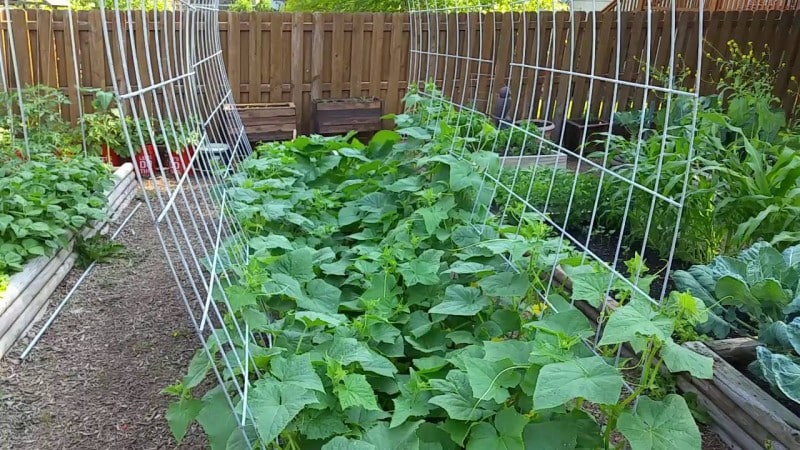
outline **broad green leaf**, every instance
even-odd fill
[[[166,412],[165,416],[175,440],[179,443],[183,440],[190,425],[198,415],[203,407],[203,402],[199,400],[190,398],[182,398],[178,401],[171,403]]]
[[[457,247],[463,248],[474,245],[480,242],[483,238],[480,232],[475,229],[475,227],[467,225],[463,225],[455,228],[452,233],[451,238]]]
[[[416,192],[420,190],[423,186],[424,181],[423,177],[419,176],[409,176],[411,177],[402,178],[387,186],[386,185],[386,189],[392,192]]]
[[[343,435],[350,429],[344,422],[344,418],[338,413],[327,408],[319,410],[311,410],[307,409],[302,412],[296,420],[302,434],[311,439],[315,440],[326,439],[336,435]]]
[[[633,299],[630,303],[613,312],[605,327],[599,345],[609,345],[633,341],[642,336],[654,336],[663,342],[669,339],[673,330],[673,323],[672,319],[658,315],[649,301],[642,299]]]
[[[352,224],[361,220],[361,211],[357,206],[353,205],[346,205],[339,210],[338,215],[338,226],[343,227]]]
[[[307,294],[306,298],[296,300],[299,307],[312,311],[323,313],[334,314],[338,311],[341,294],[341,290],[334,286],[320,279],[313,279],[307,283],[306,288]]]
[[[262,379],[255,382],[249,392],[248,405],[253,414],[257,431],[262,442],[269,442],[274,440],[286,427],[302,409],[311,404],[317,403],[317,398],[312,392],[291,384],[285,384],[268,379]]]
[[[295,318],[303,322],[306,327],[311,328],[318,326],[324,326],[335,327],[347,322],[347,316],[340,314],[331,314],[309,311],[300,311],[295,313]]]
[[[313,260],[314,250],[308,247],[304,247],[287,253],[282,255],[269,266],[273,274],[283,274],[299,281],[309,281],[315,278],[313,270]]]
[[[210,445],[213,450],[226,450],[228,440],[232,434],[239,426],[228,402],[225,392],[218,386],[207,393],[203,398],[203,406],[197,416],[197,420],[207,435]]]
[[[499,361],[489,361],[477,358],[464,358],[469,383],[472,389],[473,397],[482,400],[493,400],[498,403],[503,403],[509,396],[508,388],[512,388],[518,385],[522,378],[520,374],[520,370],[515,368],[514,363],[507,359]]]
[[[493,267],[478,263],[475,262],[461,261],[460,260],[455,262],[446,270],[442,273],[471,274],[480,273],[478,272],[494,271]]]
[[[476,175],[470,163],[464,160],[458,160],[450,165],[450,181],[451,189],[455,192],[457,192],[472,186],[476,179]],[[477,178],[478,183],[480,183],[480,178]]]
[[[500,361],[507,359],[516,365],[523,365],[528,363],[533,348],[532,343],[528,341],[510,340],[496,342],[494,341],[487,341],[483,342],[485,353],[485,359],[488,361]]]
[[[430,381],[433,388],[443,394],[430,398],[430,403],[439,406],[445,410],[450,418],[457,420],[474,421],[480,420],[493,414],[495,408],[491,402],[485,401],[479,401],[474,398],[466,373],[458,370],[451,370],[447,375],[446,380],[434,379]]]
[[[439,283],[439,274],[440,260],[444,253],[444,251],[429,249],[424,252],[416,259],[402,264],[398,267],[398,271],[403,277],[405,286],[412,286],[417,284],[432,285]]]
[[[610,286],[612,274],[607,273],[580,273],[572,276],[572,299],[585,301],[595,307],[599,307],[606,297],[608,291]]]
[[[225,296],[231,308],[232,312],[236,312],[247,306],[257,306],[257,294],[244,286],[238,285],[231,285],[225,289]]]
[[[327,356],[346,366],[354,362],[359,362],[363,369],[387,377],[393,377],[397,370],[391,361],[373,351],[365,343],[352,338],[344,338],[336,337],[327,352]]]
[[[523,440],[523,431],[528,421],[526,417],[518,413],[513,408],[508,408],[499,412],[495,417],[494,426],[484,422],[475,425],[470,433],[470,438],[466,448],[469,450],[482,450],[486,449],[507,450],[524,450],[525,446]]]
[[[707,379],[713,378],[713,359],[699,354],[689,349],[677,344],[670,339],[665,344],[662,350],[661,355],[666,366],[673,373],[686,371],[696,378]]]
[[[450,419],[447,419],[438,426],[449,435],[450,439],[460,447],[463,446],[471,428],[471,423],[467,422]]]
[[[342,410],[355,406],[359,406],[369,410],[380,410],[376,402],[376,396],[371,386],[364,375],[360,374],[346,374],[342,382],[334,386],[334,391],[339,400]]]
[[[348,267],[351,265],[351,261],[346,259],[342,259],[335,262],[322,264],[321,263],[320,268],[326,275],[335,275],[342,276],[346,275]]]
[[[380,450],[373,445],[364,441],[360,440],[349,439],[343,436],[337,436],[321,447],[321,450]]]
[[[187,373],[183,378],[182,383],[184,388],[190,389],[200,384],[206,377],[212,367],[212,363],[207,354],[205,348],[200,348],[195,353],[189,364]]]
[[[481,279],[478,284],[480,285],[486,295],[493,297],[501,297],[524,296],[529,287],[530,283],[525,274],[517,274],[509,272],[503,272]]]
[[[270,234],[266,236],[257,236],[251,239],[249,243],[251,248],[257,251],[264,249],[273,249],[278,248],[291,251],[293,247],[290,241],[286,237],[281,235]]]
[[[489,305],[489,299],[482,295],[480,289],[459,285],[452,285],[447,287],[443,301],[429,310],[430,314],[444,314],[458,316],[473,316],[482,311],[485,307]]]
[[[562,311],[557,313],[548,315],[540,320],[535,321],[525,324],[525,328],[532,328],[555,334],[559,334],[568,337],[581,337],[585,338],[594,335],[592,327],[585,315],[580,311],[573,309]]]
[[[407,422],[394,428],[390,428],[386,422],[380,422],[368,430],[363,436],[363,440],[372,444],[377,448],[383,450],[419,450],[419,438],[417,437],[416,430],[423,421]]]
[[[523,435],[527,450],[591,449],[603,448],[602,431],[595,418],[581,410],[575,409],[566,414],[556,414],[540,422],[528,424],[525,428]]]
[[[404,395],[393,399],[394,407],[390,428],[395,428],[403,424],[411,417],[426,417],[430,412],[431,407],[429,406],[428,401],[431,397],[430,392],[424,392],[415,393],[408,395]]]
[[[291,355],[285,358],[283,357],[274,358],[271,362],[271,373],[285,385],[293,385],[302,388],[321,392],[325,392],[322,382],[312,366],[310,354],[306,353],[299,355]]]
[[[800,354],[800,317],[798,317],[788,324],[784,322],[774,322],[763,329],[759,334],[759,341],[768,346],[794,350],[795,353]]]
[[[615,368],[609,365],[600,356],[592,356],[543,366],[539,373],[538,380],[534,394],[534,407],[538,410],[556,407],[564,404],[573,399],[580,397],[597,404],[614,404],[618,402],[623,383],[622,377]]]
[[[668,394],[663,401],[657,401],[645,396],[639,397],[636,412],[623,412],[618,420],[617,427],[631,445],[632,450],[647,450],[700,449],[702,445],[701,435],[685,401],[681,396],[674,394]]]
[[[772,352],[765,347],[759,346],[757,349],[757,359],[749,366],[750,370],[757,374],[771,384],[773,387],[781,392],[788,398],[795,402],[800,403],[800,364],[792,360],[788,356]]]
[[[284,295],[296,301],[309,301],[304,294],[300,285],[299,281],[291,277],[291,276],[280,273],[276,273],[271,275],[272,280],[264,284],[262,289],[266,295]]]

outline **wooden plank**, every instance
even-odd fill
[[[248,53],[249,57],[249,68],[248,81],[251,86],[255,85],[257,89],[251,89],[248,94],[250,103],[263,101],[260,88],[262,80],[261,77],[261,68],[262,62],[261,57],[261,47],[262,41],[261,37],[262,29],[262,14],[253,12],[248,14],[249,29],[248,33],[249,45]]]
[[[391,14],[392,29],[390,37],[390,67],[386,97],[386,104],[388,111],[393,112],[398,111],[401,107],[401,96],[399,91],[400,67],[395,67],[396,55],[402,55],[403,35],[402,27],[404,15],[400,14]]]
[[[269,75],[268,82],[271,88],[269,90],[269,102],[278,102],[283,101],[282,90],[275,88],[283,82],[280,69],[282,65],[281,61],[283,45],[283,33],[282,29],[283,21],[283,16],[279,14],[273,14],[270,19],[269,46],[270,44]]]
[[[331,63],[332,70],[331,79],[331,98],[342,98],[342,82],[345,76],[343,63],[344,55],[344,16],[341,14],[335,14],[333,18],[333,27]]]
[[[318,13],[313,13],[313,24],[311,56],[311,99],[317,99],[322,97],[322,87],[321,89],[323,66],[323,54],[322,50],[324,46],[324,33],[323,29],[324,21],[322,14]]]
[[[89,64],[83,67],[90,67],[90,86],[93,87],[105,88],[107,85],[105,81],[105,61],[104,44],[102,39],[94,38],[89,38],[89,53],[81,59]],[[103,17],[98,13],[91,12],[88,17],[91,36],[102,36],[103,31],[102,24]]]
[[[9,12],[11,25],[10,39],[13,39],[13,44],[9,42],[10,57],[9,64],[14,64],[14,59],[16,59],[16,66],[9,66],[13,69],[10,74],[13,78],[17,87],[23,87],[35,84],[33,76],[32,60],[29,48],[30,38],[26,14],[24,10],[13,9]]]
[[[228,12],[227,18],[228,28],[228,64],[227,68],[228,76],[231,86],[234,88],[232,94],[235,102],[243,101],[242,94],[238,88],[241,84],[239,40],[240,40],[240,19],[241,15],[237,13]]]
[[[370,86],[369,95],[375,97],[381,96],[380,83],[382,79],[381,75],[384,34],[384,15],[380,13],[373,14],[373,27],[371,35],[371,44],[369,62],[369,74]]]
[[[350,63],[350,80],[351,90],[349,94],[350,97],[359,97],[363,94],[359,88],[361,81],[361,75],[364,63],[363,56],[364,22],[364,16],[360,14],[356,14],[353,18],[353,30],[351,34],[352,49]],[[358,90],[353,90],[354,87]]]

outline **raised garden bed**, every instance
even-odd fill
[[[714,422],[719,434],[731,446],[746,449],[768,448],[773,449],[800,449],[800,418],[734,366],[729,359],[738,366],[745,365],[754,359],[756,342],[749,338],[714,341],[707,344],[699,342],[689,342],[683,345],[698,353],[714,359],[714,378],[710,380],[701,380],[686,376],[678,377],[678,386],[685,392],[696,393],[699,403],[707,409]],[[752,355],[747,362],[748,354]]]
[[[77,256],[72,250],[75,240],[72,235],[68,245],[49,257],[40,257],[27,263],[22,271],[12,276],[7,288],[0,296],[0,358],[2,358],[20,337],[24,335],[45,313],[48,299],[71,269]],[[109,220],[113,220],[125,209],[132,199],[135,191],[135,177],[132,164],[126,163],[114,172],[114,186],[108,193]],[[82,235],[87,238],[99,232],[104,233],[108,227],[108,221],[95,223],[84,229]]]
[[[312,101],[313,129],[314,133],[325,135],[332,134],[344,134],[353,131],[360,133],[366,133],[378,131],[382,129],[383,102],[380,98],[371,97],[367,98],[327,99],[316,99]]]
[[[500,158],[504,168],[515,167],[519,164],[519,167],[528,167],[534,165],[552,168],[566,168],[567,158],[565,154],[554,154],[550,155],[514,156],[506,156]]]
[[[290,102],[283,103],[258,103],[226,105],[225,110],[230,111],[234,110],[238,112],[248,138],[252,141],[278,141],[294,139],[296,136],[297,120],[295,103]]]

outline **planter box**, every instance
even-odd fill
[[[750,339],[729,339],[710,343],[690,342],[683,345],[698,353],[714,359],[714,378],[710,380],[700,380],[687,376],[678,377],[678,385],[682,391],[696,393],[698,402],[706,408],[713,419],[718,432],[722,438],[735,448],[750,449],[770,448],[775,449],[800,449],[800,418],[730,364],[725,358],[745,358],[748,353],[754,358],[757,343]],[[739,363],[747,363],[745,359]]]
[[[584,119],[571,119],[566,121],[564,129],[564,136],[563,143],[564,147],[580,154],[589,153],[602,149],[602,145],[593,144],[592,141],[600,138],[599,133],[604,133],[609,131],[609,122],[600,120],[590,121],[586,124]],[[585,130],[586,136],[584,142],[584,132]],[[581,146],[585,141],[585,145]]]
[[[225,110],[230,111],[234,110],[238,112],[248,138],[252,141],[275,141],[290,140],[296,138],[297,119],[295,103],[288,102],[286,103],[261,103],[226,105]]]
[[[533,165],[537,165],[543,167],[566,169],[567,157],[563,154],[555,154],[553,155],[523,156],[512,156],[500,157],[503,168],[516,167],[525,168]]]
[[[313,132],[321,135],[334,134],[343,134],[353,131],[361,133],[374,132],[382,129],[383,101],[377,98],[355,98],[351,99],[315,99],[312,103],[313,125]]]
[[[53,256],[37,258],[26,263],[22,271],[13,275],[7,288],[0,296],[0,359],[4,356],[20,337],[25,335],[28,331],[45,313],[49,298],[71,269],[77,256],[72,250],[75,236],[69,238],[69,245],[56,252]],[[115,185],[108,194],[110,220],[116,218],[127,206],[133,198],[136,185],[132,164],[128,163],[123,165],[114,173]],[[81,234],[86,238],[108,229],[108,222],[98,222],[85,229]]]

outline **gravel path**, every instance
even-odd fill
[[[198,343],[185,308],[179,298],[173,277],[166,264],[146,206],[142,205],[117,238],[127,247],[127,256],[108,264],[99,265],[80,287],[60,316],[23,363],[16,358],[29,341],[24,338],[0,364],[0,449],[151,449],[177,448],[163,415],[171,399],[159,391],[181,377]],[[51,299],[51,309],[62,299],[81,274],[81,270],[73,269]],[[191,429],[181,448],[205,448],[205,439],[199,429]],[[135,200],[113,228],[126,217],[139,200]]]

